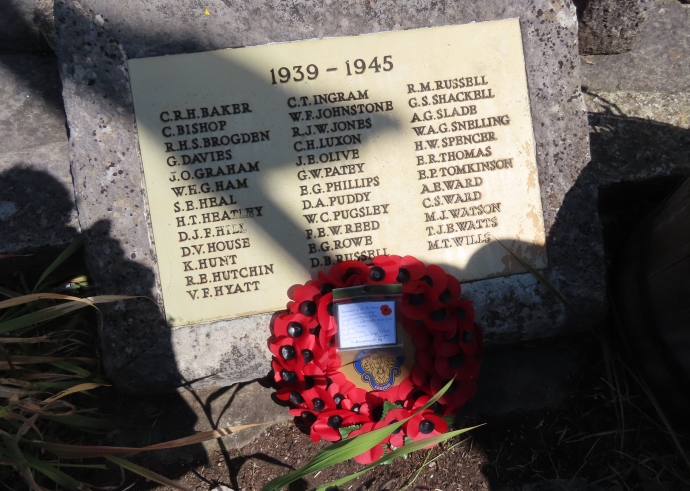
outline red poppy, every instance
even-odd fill
[[[460,350],[459,338],[460,336],[456,329],[454,336],[450,339],[440,336],[435,336],[433,342],[433,349],[437,356],[441,356],[450,357],[458,353]]]
[[[383,455],[383,445],[380,443],[370,449],[359,455],[353,458],[355,461],[361,464],[370,464],[380,459]],[[364,423],[361,428],[355,430],[350,433],[348,438],[352,438],[371,431],[375,428],[375,423]]]
[[[444,306],[431,311],[428,316],[424,318],[424,320],[430,330],[439,331],[445,333],[454,333],[457,328],[457,323],[454,312],[451,308]]]
[[[459,408],[467,402],[476,392],[476,382],[473,380],[460,380],[456,379],[455,382],[438,401],[447,406],[453,411]],[[437,375],[432,377],[430,383],[430,387],[434,394],[437,392],[448,382]]]
[[[431,297],[431,289],[425,282],[420,282],[413,292],[403,294],[401,305],[401,311],[404,316],[414,320],[421,320],[427,318],[431,311],[431,305],[429,301]]]
[[[452,356],[448,357],[444,356],[437,356],[434,363],[435,373],[448,380],[453,378],[462,379],[473,379],[477,377],[479,369],[479,363],[473,356],[460,351]]]
[[[448,425],[444,419],[434,414],[432,411],[428,409],[412,417],[407,424],[407,435],[414,441],[418,441],[445,433],[448,429]]]
[[[409,417],[412,413],[408,410],[403,408],[398,408],[388,411],[384,419],[375,424],[375,429],[384,427],[394,423],[402,421]],[[404,428],[407,422],[393,433],[383,440],[383,443],[388,443],[394,447],[399,448],[403,446],[405,434]]]
[[[406,272],[409,277],[409,281],[406,282],[401,280],[403,287],[403,292],[408,293],[414,291],[416,288],[420,279],[424,276],[426,268],[422,262],[412,256],[405,256],[400,259],[400,272],[404,277]]]
[[[410,408],[414,413],[420,409],[431,399],[431,395],[422,395],[414,401]],[[441,404],[437,401],[428,408],[429,410],[433,411],[436,415],[446,414],[450,414],[452,411],[448,411],[447,407]]]
[[[318,321],[321,328],[325,335],[334,335],[337,329],[334,314],[335,316],[335,306],[333,303],[332,293],[328,293],[320,298],[318,306]]]
[[[403,402],[409,398],[411,393],[414,391],[415,387],[410,377],[408,376],[402,380],[400,384],[394,386],[383,393],[387,395],[386,399],[392,402],[396,403],[399,401],[403,401]]]
[[[291,313],[287,314],[280,314],[275,320],[273,327],[273,331],[276,336],[289,336],[296,338],[308,338],[310,333],[309,329],[313,328],[318,324],[318,320],[315,320],[300,313]]]
[[[392,312],[391,308],[386,304],[385,304],[380,307],[381,314],[385,316],[389,316]]]
[[[427,266],[425,273],[421,280],[428,284],[435,296],[436,297],[446,290],[447,280],[448,275],[445,272],[441,267],[432,264],[432,265]],[[438,302],[438,297],[434,300]]]
[[[327,384],[329,379],[331,384],[327,386],[330,391],[334,386],[336,393],[340,393],[346,397],[354,390],[356,389],[356,386],[345,377],[341,372],[335,371],[329,371],[326,373],[327,379]]]
[[[340,440],[341,436],[339,428],[367,422],[367,418],[347,410],[329,409],[319,413],[317,419],[311,427],[310,434],[312,441],[317,442],[323,439],[333,442]]]
[[[430,377],[420,365],[416,363],[413,368],[411,372],[410,376],[416,388],[425,392],[429,392],[429,383]]]
[[[458,300],[452,303],[451,307],[455,312],[455,316],[457,320],[457,324],[460,329],[468,330],[472,330],[475,320],[475,313],[471,301],[463,300]]]
[[[375,271],[376,275],[370,271],[368,283],[373,284],[390,284],[399,283],[397,276],[399,273],[399,261],[397,261],[391,256],[385,256],[381,255],[376,257],[373,259],[374,267],[381,268]]]
[[[358,286],[358,285],[366,283],[369,278],[369,267],[360,261],[352,261],[343,261],[332,266],[327,275],[329,280],[338,287]]]
[[[294,295],[294,302],[290,302],[288,305],[288,310],[293,313],[301,313],[306,316],[311,318],[315,318],[318,302],[321,296],[320,290],[312,285],[303,285],[295,290]],[[318,319],[315,319],[315,326],[318,322]]]

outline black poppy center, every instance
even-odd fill
[[[343,420],[341,416],[336,415],[329,417],[327,425],[333,429],[337,429],[341,427]]]
[[[369,278],[373,281],[382,281],[385,277],[386,274],[384,269],[378,266],[373,266],[375,267],[372,267],[369,274]]]
[[[337,408],[340,409],[341,404],[345,397],[342,394],[338,393],[333,398]]]
[[[308,390],[312,388],[314,386],[315,382],[313,377],[311,376],[305,376],[305,380],[304,385],[306,390]]]
[[[296,405],[301,405],[304,401],[304,400],[300,393],[295,391],[292,391],[289,396],[289,398],[290,402]]]
[[[445,308],[440,309],[436,310],[430,314],[430,318],[435,321],[437,322],[441,322],[442,321],[446,318],[447,312]]]
[[[284,382],[289,383],[294,383],[296,380],[296,375],[294,371],[285,370],[281,370],[281,377]]]
[[[317,309],[316,303],[308,300],[308,301],[303,302],[300,307],[300,310],[303,315],[308,316],[312,316],[316,313]]]
[[[451,368],[456,369],[462,367],[464,364],[465,359],[462,353],[458,353],[458,354],[452,356],[448,359],[448,363]]]
[[[424,276],[420,278],[420,280],[426,283],[429,287],[433,287],[433,282],[432,278],[427,275],[424,275]]]
[[[373,421],[377,422],[381,420],[382,419],[383,411],[383,406],[379,406],[374,409],[371,415],[373,420]]]
[[[310,362],[313,360],[314,356],[313,352],[311,350],[307,349],[300,350],[304,360],[305,364]]]
[[[401,430],[402,432],[402,426],[400,426],[400,427],[393,431],[392,434],[398,434]],[[397,420],[394,420],[390,422],[389,425],[391,425],[398,422]]]
[[[469,331],[463,331],[462,335],[462,339],[464,343],[470,343],[473,339],[473,332]]]
[[[334,314],[334,306],[333,302],[330,302],[327,306],[327,312],[329,316],[333,316]]]
[[[438,415],[440,415],[442,411],[443,407],[438,401],[429,406],[429,407],[432,411]]]
[[[449,304],[452,299],[452,295],[450,291],[446,289],[446,290],[439,295],[439,301],[443,304]]]
[[[359,414],[359,413],[361,406],[360,404],[354,404],[351,409],[354,413]]]
[[[457,382],[455,379],[448,389],[446,393],[447,394],[449,395],[454,393],[457,389]]]
[[[293,347],[289,345],[285,345],[280,348],[280,350],[281,356],[286,360],[290,360],[294,358],[295,358],[296,353],[294,347]]]
[[[465,320],[466,316],[466,312],[464,308],[460,306],[459,306],[455,308],[455,310],[460,320]]]
[[[334,285],[327,283],[326,283],[322,285],[320,289],[320,293],[323,295],[328,295],[326,294],[331,293],[334,288]]]
[[[290,322],[287,331],[289,336],[293,338],[297,338],[301,336],[303,333],[303,328],[301,324],[297,322]]]
[[[400,268],[397,276],[395,280],[401,283],[406,283],[410,281],[411,277],[410,273],[409,272],[406,268]]]
[[[421,294],[410,294],[409,298],[409,302],[411,305],[416,306],[423,305],[425,301],[424,294],[419,293]]]
[[[433,422],[428,420],[423,420],[419,425],[419,432],[423,434],[428,434],[432,432],[433,431],[435,426]]]
[[[312,401],[313,407],[315,411],[320,412],[324,409],[325,409],[325,404],[323,400],[319,398],[314,398]]]
[[[309,411],[302,411],[301,416],[306,422],[310,424],[314,422],[317,419],[315,415]]]
[[[343,280],[344,282],[352,276],[357,274],[357,270],[353,268],[349,268],[346,272],[343,277]]]

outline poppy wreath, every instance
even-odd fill
[[[450,421],[464,403],[474,395],[481,356],[482,331],[474,321],[475,317],[471,301],[460,300],[461,288],[459,281],[435,264],[427,266],[412,256],[381,256],[374,257],[371,266],[359,261],[345,261],[333,265],[327,274],[319,272],[318,279],[310,281],[294,290],[287,312],[280,314],[273,324],[269,346],[273,356],[272,366],[277,387],[276,398],[290,403],[290,414],[303,420],[309,427],[312,441],[317,442],[323,439],[333,442],[358,435],[407,418],[415,413],[450,380],[455,379],[449,390],[433,405],[416,415],[380,444],[354,459],[362,464],[371,463],[382,456],[386,447],[400,448],[409,440],[417,441],[446,432]],[[340,372],[341,361],[335,346],[336,327],[332,290],[350,286],[401,283],[403,292],[400,308],[404,328],[413,340],[416,351],[416,362],[408,377],[386,391],[368,391],[357,387]]]

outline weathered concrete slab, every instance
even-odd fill
[[[673,0],[658,0],[649,12],[648,18],[630,53],[611,56],[583,56],[583,88],[590,121],[592,166],[601,187],[621,182],[639,182],[647,179],[688,175],[690,170],[690,72],[687,68],[690,60],[690,7]]]
[[[649,12],[647,21],[644,23],[631,51],[619,55],[603,56],[584,56],[582,66],[583,83],[591,92],[603,91],[684,92],[690,91],[690,71],[688,67],[690,60],[690,7],[675,0],[657,0]]]
[[[138,428],[124,428],[119,432],[112,433],[106,444],[122,446],[143,446],[176,439],[199,432],[257,423],[269,423],[237,432],[218,440],[211,440],[199,445],[152,453],[148,455],[149,460],[158,461],[176,460],[187,462],[207,458],[215,452],[241,448],[273,424],[294,419],[288,413],[288,409],[273,402],[271,396],[273,389],[262,386],[260,382],[253,382],[224,387],[209,387],[195,391],[181,390],[153,397],[127,397],[122,400],[116,416],[128,421],[134,413],[138,416],[139,421],[156,420],[146,432]]]
[[[0,253],[18,253],[48,248],[62,248],[71,242],[79,231],[69,161],[69,154],[65,116],[62,104],[60,79],[57,70],[57,59],[53,56],[26,53],[19,55],[0,55],[0,85],[3,89],[0,93],[0,229]]]
[[[71,137],[72,172],[76,181],[80,222],[86,233],[90,269],[102,293],[149,294],[161,305],[154,248],[137,145],[135,122],[127,75],[127,59],[303,39],[518,17],[521,24],[534,129],[549,260],[548,278],[585,314],[572,315],[528,274],[471,283],[465,286],[466,295],[473,299],[489,343],[503,343],[558,334],[589,327],[604,314],[604,278],[600,231],[596,217],[596,185],[584,168],[589,159],[585,111],[581,96],[577,49],[577,21],[574,7],[566,1],[475,2],[377,3],[309,1],[296,5],[272,1],[231,2],[211,1],[202,8],[186,1],[172,6],[162,1],[129,0],[120,2],[58,0],[56,4],[57,46]],[[106,324],[102,341],[104,360],[109,375],[123,388],[133,391],[160,390],[186,383],[224,385],[265,375],[269,368],[266,344],[269,315],[169,330],[154,304],[141,301],[104,310]]]

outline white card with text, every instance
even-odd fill
[[[353,349],[376,346],[381,346],[395,344],[397,340],[396,335],[395,301],[377,301],[375,302],[364,302],[340,304],[338,310],[339,349]]]

